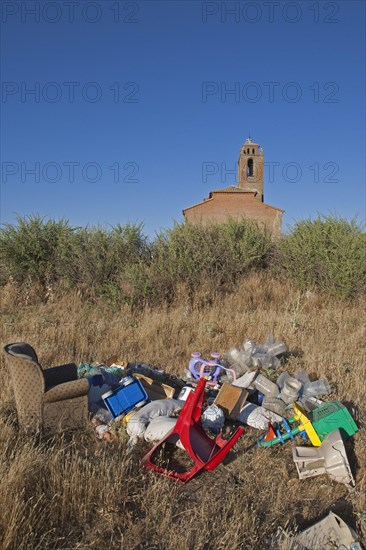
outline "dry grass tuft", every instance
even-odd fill
[[[269,450],[250,446],[258,432],[248,429],[226,461],[213,472],[205,473],[182,487],[142,470],[138,465],[143,447],[127,458],[125,437],[108,446],[94,440],[89,433],[75,433],[37,441],[19,432],[10,383],[2,356],[0,366],[0,503],[0,547],[5,550],[20,549],[43,550],[47,548],[84,549],[134,549],[159,550],[187,548],[233,550],[271,547],[270,538],[279,526],[290,530],[306,527],[330,510],[337,512],[366,538],[365,520],[366,508],[366,408],[364,303],[331,301],[326,296],[300,293],[287,284],[280,284],[264,274],[250,275],[234,294],[209,296],[204,288],[191,300],[186,299],[183,285],[175,303],[169,307],[147,309],[134,313],[126,306],[112,312],[104,302],[95,307],[85,302],[75,293],[66,294],[45,304],[15,306],[16,288],[2,289],[3,323],[2,343],[25,340],[35,347],[42,363],[47,366],[63,362],[96,359],[102,361],[114,352],[131,361],[145,361],[171,372],[182,373],[193,349],[206,353],[224,350],[248,337],[262,341],[270,331],[278,338],[285,340],[290,350],[299,352],[290,358],[286,366],[291,372],[302,366],[317,377],[326,375],[334,389],[333,398],[338,398],[353,409],[362,430],[346,445],[357,488],[350,494],[344,486],[332,482],[325,476],[299,482],[291,457],[291,444]]]

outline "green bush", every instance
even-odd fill
[[[299,287],[304,290],[314,288],[318,288],[335,296],[345,298],[351,298],[366,290],[366,241],[362,226],[354,219],[350,221],[341,217],[319,215],[316,220],[308,219],[297,222],[288,235],[285,235],[278,245],[278,252],[275,263],[277,268],[292,278]]]
[[[231,290],[251,270],[262,270],[272,266],[275,274],[285,274],[302,290],[318,288],[335,296],[350,298],[366,291],[366,275],[365,234],[358,223],[333,216],[320,216],[314,220],[309,219],[298,222],[279,242],[271,241],[269,232],[247,220],[236,221],[232,219],[226,223],[207,226],[180,224],[160,232],[151,244],[142,231],[142,225],[118,225],[110,228],[100,227],[72,228],[66,220],[47,220],[37,215],[17,219],[17,225],[5,224],[0,231],[0,259],[4,283],[10,275],[19,283],[32,282],[46,284],[63,280],[76,287],[86,289],[92,298],[101,297],[116,305],[125,302],[134,306],[151,305],[173,301],[182,290],[191,298],[201,287],[210,292]]]
[[[197,290],[200,285],[207,282],[212,288],[231,287],[236,284],[239,278],[251,269],[259,269],[266,266],[271,243],[269,234],[251,222],[230,220],[225,224],[217,224],[204,227],[199,225],[176,224],[173,229],[165,230],[158,235],[153,247],[153,254],[150,270],[150,276],[154,281],[154,287],[160,287],[168,297],[173,295],[177,284],[184,283],[193,291]]]
[[[70,227],[67,221],[62,219],[58,221],[46,220],[38,215],[26,217],[17,217],[17,225],[9,224],[4,224],[0,232],[0,260],[3,273],[14,278],[18,283],[27,280],[43,284],[48,281],[53,281],[58,277],[57,268],[58,261],[57,257],[59,248],[73,241],[74,229]]]
[[[134,265],[142,260],[148,261],[150,253],[149,245],[147,239],[142,233],[142,225],[127,225],[123,226],[118,225],[109,229],[102,227],[89,227],[78,230],[64,247],[60,248],[58,255],[58,268],[59,276],[76,285],[81,284],[88,286],[92,290],[101,290],[103,295],[106,289],[116,284],[127,269],[129,265]]]

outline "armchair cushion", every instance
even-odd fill
[[[83,379],[75,380],[64,383],[53,387],[44,393],[44,403],[51,403],[65,400],[83,396],[87,394],[89,390],[89,381],[85,378]]]
[[[46,392],[54,386],[75,380],[77,380],[77,366],[73,363],[63,365],[49,368],[43,370],[43,374],[45,382]]]

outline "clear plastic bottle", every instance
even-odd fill
[[[267,349],[269,354],[275,356],[277,356],[286,352],[287,350],[287,346],[281,341],[277,341],[267,345]]]
[[[258,374],[253,383],[254,387],[260,392],[267,396],[276,397],[280,394],[279,389],[277,385],[273,382],[261,374]]]
[[[289,376],[285,381],[281,392],[280,397],[285,403],[289,404],[292,402],[297,400],[300,392],[302,388],[302,383],[298,380],[294,378]]]
[[[242,345],[242,349],[245,351],[249,351],[251,352],[254,350],[255,346],[255,341],[248,339],[244,340],[244,341]]]
[[[302,369],[299,369],[295,372],[294,377],[298,380],[305,386],[310,383],[309,375],[305,369],[301,368]]]
[[[280,374],[276,382],[281,391],[282,391],[285,381],[291,376],[286,372],[284,372]]]
[[[331,388],[329,383],[327,379],[323,378],[325,379],[320,379],[309,383],[305,385],[304,392],[304,398],[309,397],[311,396],[316,397],[324,395],[327,395],[331,393]]]
[[[251,356],[251,352],[245,352],[236,348],[231,348],[225,353],[225,358],[229,365],[231,369],[235,371],[237,378],[243,375],[248,369],[247,363],[249,362]]]

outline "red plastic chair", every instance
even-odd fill
[[[195,391],[189,394],[174,428],[158,443],[143,456],[142,463],[144,466],[181,483],[184,483],[188,481],[201,470],[212,470],[220,463],[244,432],[244,427],[239,427],[229,439],[223,439],[220,433],[214,440],[207,436],[201,423],[202,404],[204,396],[204,392],[206,383],[206,379],[200,379],[196,387]],[[195,464],[190,470],[182,473],[166,469],[157,465],[153,461],[153,457],[166,441],[176,442],[179,438],[187,453],[193,460]]]

